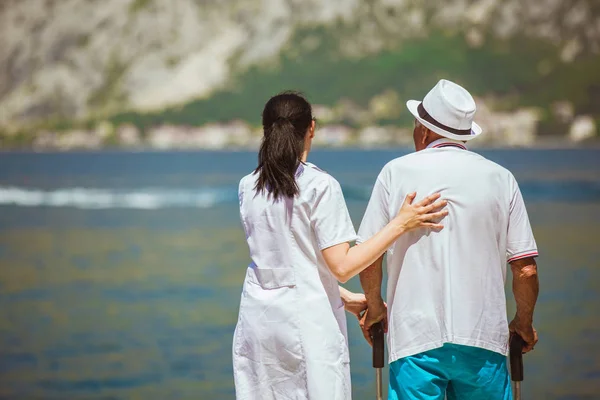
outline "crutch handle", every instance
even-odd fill
[[[371,326],[370,331],[371,338],[373,343],[373,368],[384,368],[384,337],[383,322],[381,321]]]
[[[509,346],[510,355],[510,359],[511,377],[512,381],[519,382],[523,381],[523,356],[522,352],[524,347],[525,347],[525,343],[521,336],[516,333],[511,335]]]

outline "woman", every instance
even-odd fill
[[[446,204],[442,201],[432,204],[440,195],[433,195],[415,206],[411,204],[416,194],[409,195],[400,212],[381,232],[359,246],[348,246],[356,237],[339,184],[335,179],[306,161],[315,133],[315,125],[310,104],[300,94],[285,92],[270,99],[264,107],[262,118],[264,133],[257,170],[241,180],[239,187],[240,212],[252,260],[247,270],[233,344],[233,360],[237,400],[304,399],[347,400],[351,398],[349,357],[344,306],[337,281],[345,282],[375,261],[403,233],[417,227],[443,228],[435,220],[441,219],[447,211],[436,211]],[[343,289],[342,295],[352,302],[352,310],[356,315],[362,310],[360,297]]]

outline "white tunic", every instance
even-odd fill
[[[332,177],[309,163],[299,166],[296,177],[300,192],[295,198],[281,198],[274,202],[264,194],[257,194],[254,189],[257,175],[251,174],[241,180],[239,188],[240,212],[252,260],[247,270],[241,298],[239,317],[233,339],[233,361],[236,396],[237,400],[302,399],[347,400],[351,398],[349,359],[345,313],[337,282],[322,257],[321,250],[334,245],[355,240],[356,236],[339,183]]]
[[[384,167],[376,181],[371,198],[359,230],[359,242],[367,240],[385,226],[398,211],[406,195],[413,191],[417,191],[417,200],[439,191],[448,202],[449,215],[442,221],[446,228],[437,234],[425,229],[416,230],[400,237],[387,253],[388,286],[387,297],[389,324],[388,339],[389,361],[437,348],[446,343],[474,346],[506,355],[509,336],[504,289],[507,261],[537,255],[537,249],[521,194],[515,179],[509,171],[477,154],[469,151],[458,142],[442,139],[431,144],[430,148],[395,159]]]

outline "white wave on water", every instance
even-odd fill
[[[237,186],[227,186],[191,188],[138,188],[122,189],[75,187],[46,190],[41,189],[13,186],[0,186],[0,206],[7,205],[26,207],[70,207],[82,209],[128,209],[151,210],[167,208],[196,208],[207,209],[223,204],[238,204]],[[527,201],[600,201],[600,182],[588,181],[524,181],[520,186]],[[367,202],[370,196],[372,185],[342,185],[344,196],[348,202],[354,201]]]
[[[235,188],[203,188],[196,190],[187,189],[155,188],[122,190],[78,187],[49,190],[9,186],[0,186],[0,205],[13,205],[27,207],[71,207],[83,209],[132,209],[149,210],[165,208],[209,208],[224,203],[237,201],[237,194]]]

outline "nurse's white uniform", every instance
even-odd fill
[[[300,399],[347,400],[351,398],[351,388],[345,311],[341,300],[337,281],[328,268],[320,250],[339,244],[356,240],[356,236],[339,183],[332,177],[311,164],[301,164],[296,173],[300,194],[293,198],[284,198],[274,201],[254,190],[257,174],[251,174],[241,180],[239,188],[240,212],[252,260],[247,270],[233,342],[233,361],[236,396],[238,400]]]

